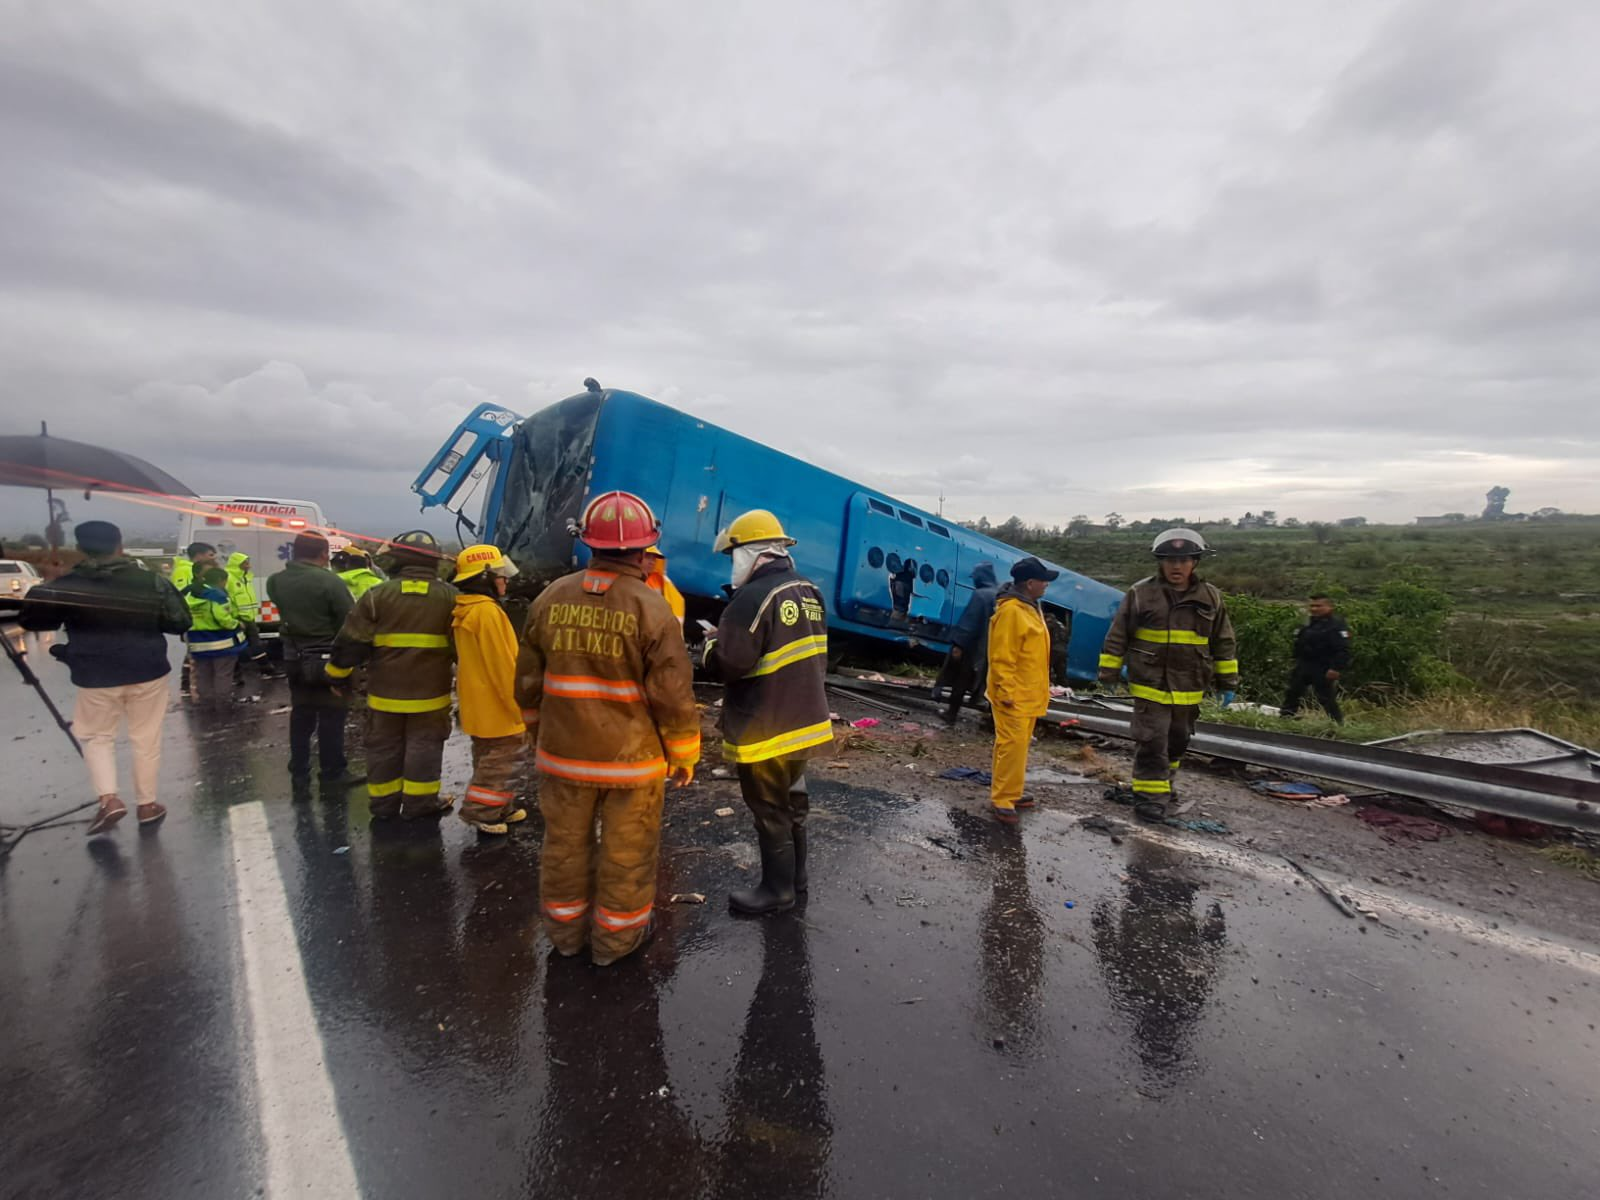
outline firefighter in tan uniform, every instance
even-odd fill
[[[1238,671],[1235,634],[1220,590],[1195,575],[1200,556],[1207,551],[1203,538],[1193,530],[1176,527],[1157,536],[1152,549],[1160,564],[1159,574],[1136,582],[1126,593],[1105,640],[1099,662],[1101,680],[1114,683],[1125,669],[1134,707],[1131,731],[1136,743],[1132,785],[1137,814],[1146,820],[1165,820],[1173,792],[1172,781],[1192,737],[1204,691],[1213,678],[1220,691],[1237,691]]]
[[[366,592],[352,608],[336,638],[326,672],[332,682],[342,685],[362,661],[369,661],[368,689],[369,725],[366,740],[369,805],[374,819],[436,816],[450,811],[453,802],[441,796],[442,750],[451,730],[453,654],[451,635],[457,590],[437,577],[441,551],[431,534],[418,530],[398,535],[387,547],[394,566],[393,577]]]
[[[763,874],[759,886],[729,894],[730,907],[741,914],[760,915],[789,910],[808,886],[806,867],[808,798],[804,775],[807,759],[833,740],[826,692],[827,632],[822,592],[798,574],[788,552],[795,543],[771,512],[753,509],[734,520],[717,538],[716,549],[731,556],[734,593],[705,652],[706,671],[726,683],[722,719],[724,758],[736,765],[743,798],[755,818]]]
[[[588,942],[595,965],[609,965],[641,946],[651,931],[665,778],[670,775],[678,788],[691,783],[700,753],[700,720],[692,689],[692,672],[680,625],[663,598],[647,586],[644,553],[659,537],[659,524],[649,506],[632,494],[613,490],[591,501],[580,518],[578,536],[594,552],[587,568],[555,581],[534,602],[521,637],[515,691],[528,729],[537,733],[536,762],[545,827],[541,864],[541,903],[545,929],[560,955],[576,955]]]

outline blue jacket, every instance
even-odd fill
[[[972,579],[974,590],[962,615],[953,629],[951,640],[969,655],[981,656],[986,648],[990,621],[996,606],[999,589],[993,563],[980,562],[973,568]]]
[[[68,664],[73,684],[81,688],[105,688],[150,682],[170,673],[166,635],[181,635],[190,627],[190,616],[181,595],[171,584],[125,557],[85,560],[57,580],[36,586],[26,595],[20,621],[26,630],[53,631],[64,626],[69,640],[51,647],[51,654]]]

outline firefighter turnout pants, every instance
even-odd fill
[[[664,788],[662,781],[637,789],[600,789],[543,774],[539,782],[539,800],[545,826],[541,859],[540,895],[544,929],[560,955],[576,955],[588,942],[595,965],[608,965],[639,948],[648,933],[654,905]],[[595,832],[597,818],[600,832],[597,845]]]
[[[779,845],[788,840],[804,841],[805,824],[809,810],[809,798],[804,782],[807,758],[785,755],[751,763],[737,764],[737,771],[742,797],[754,817],[759,841]]]
[[[1032,716],[1019,716],[997,703],[992,708],[995,736],[992,761],[991,804],[997,808],[1011,811],[1024,793],[1028,755],[1037,718]]]
[[[371,709],[366,740],[369,800],[372,816],[382,818],[399,815],[426,816],[443,808],[440,795],[443,749],[451,730],[450,712],[448,708],[425,713],[400,713]]]
[[[1132,789],[1138,799],[1168,800],[1172,791],[1172,782],[1192,738],[1199,710],[1199,705],[1167,705],[1135,697],[1131,732],[1136,744],[1133,766]]]
[[[517,789],[526,765],[525,734],[491,738],[477,737],[471,738],[473,772],[461,810],[461,818],[470,824],[499,824],[516,810]]]

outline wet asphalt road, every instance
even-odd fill
[[[458,821],[371,829],[361,791],[292,803],[285,776],[286,702],[271,692],[218,728],[175,706],[169,715],[162,781],[172,816],[152,835],[131,825],[88,845],[79,826],[26,839],[0,871],[0,1193],[8,1197],[261,1195],[276,1151],[314,1133],[336,1144],[365,1197],[1040,1197],[1592,1197],[1600,1160],[1600,955],[1427,906],[1395,904],[1380,924],[1350,922],[1275,866],[1209,840],[1107,839],[1046,808],[1008,831],[983,819],[980,792],[961,803],[897,794],[850,786],[821,771],[813,784],[813,890],[805,910],[761,922],[731,919],[720,901],[755,857],[747,823],[711,815],[733,786],[709,780],[670,802],[660,893],[705,892],[705,906],[672,905],[646,954],[607,970],[549,956],[537,933],[538,821],[503,842],[480,843]],[[1,821],[44,815],[83,798],[82,770],[33,698],[12,674],[0,677]],[[307,1029],[248,984],[242,916],[270,917],[259,898],[240,913],[234,807],[263,818],[289,921],[284,937],[305,981]],[[285,1027],[288,1051],[324,1068],[338,1116],[265,1111],[261,1096],[290,1067],[258,1052],[260,1030]],[[30,657],[62,702],[71,687],[32,641]],[[465,745],[452,742],[446,787],[465,781]],[[353,1194],[327,1174],[320,1194]]]

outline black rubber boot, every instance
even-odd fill
[[[808,892],[807,859],[807,830],[804,824],[795,827],[793,831],[794,871],[794,890],[798,895]]]
[[[786,838],[782,844],[773,844],[770,839],[763,839],[761,845],[762,881],[756,888],[729,893],[729,905],[733,911],[748,915],[764,915],[787,911],[795,906],[795,847],[792,839]]]

